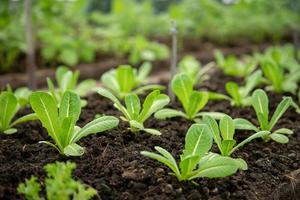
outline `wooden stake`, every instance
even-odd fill
[[[35,56],[35,44],[33,35],[32,24],[32,1],[30,0],[24,0],[24,4],[25,24],[26,42],[27,46],[26,53],[27,54],[26,65],[28,87],[33,90],[37,89],[36,88],[36,78],[35,73],[36,69]]]
[[[177,32],[176,23],[177,22],[173,21],[171,23],[171,31],[170,29],[172,40],[172,50],[170,64],[170,80],[168,90],[168,94],[172,102],[174,102],[175,98],[175,96],[173,92],[172,93],[171,85],[171,81],[175,74],[176,74],[177,68]]]

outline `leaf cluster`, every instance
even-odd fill
[[[44,128],[46,128],[49,135],[53,140],[54,144],[47,141],[40,141],[49,145],[50,145],[58,150],[62,154],[68,156],[81,156],[84,152],[84,148],[77,144],[80,139],[89,135],[105,131],[113,128],[117,126],[119,122],[117,118],[110,116],[106,116],[98,118],[92,121],[87,124],[82,128],[76,126],[76,122],[78,121],[81,111],[80,97],[76,94],[70,91],[66,91],[63,95],[59,107],[57,105],[54,97],[46,92],[34,92],[30,97],[30,103],[39,120],[40,120]]]
[[[0,97],[0,133],[8,134],[12,134],[17,132],[17,128],[13,128],[18,124],[37,119],[35,114],[29,114],[14,120],[15,117],[17,113],[20,109],[22,104],[22,99],[18,99],[12,92],[6,91],[5,92],[1,92]]]
[[[155,90],[147,95],[142,106],[139,97],[135,94],[130,94],[126,96],[124,100],[126,105],[124,107],[119,100],[111,92],[101,87],[98,91],[99,94],[109,99],[114,103],[114,107],[118,109],[123,115],[121,119],[128,122],[130,125],[130,129],[134,132],[138,130],[140,131],[144,131],[151,134],[156,135],[162,134],[157,130],[149,128],[145,128],[143,124],[151,115],[161,109],[168,104],[170,100],[168,96],[164,94],[161,94],[159,90]]]
[[[74,180],[72,177],[72,171],[76,168],[76,164],[69,162],[65,163],[57,162],[52,164],[48,164],[44,167],[47,173],[47,176],[43,184],[40,184],[37,179],[37,177],[33,176],[29,179],[26,179],[25,182],[20,184],[17,189],[19,194],[23,194],[27,200],[44,200],[45,198],[40,196],[43,186],[45,190],[45,195],[47,200],[67,200],[71,199],[76,200],[88,200],[97,195],[97,191],[94,189],[83,184],[79,181]]]
[[[271,139],[277,142],[282,143],[287,143],[289,140],[287,136],[285,136],[293,133],[293,131],[292,130],[285,128],[280,128],[274,131],[273,130],[276,124],[281,117],[291,105],[292,101],[291,97],[284,97],[282,101],[279,103],[274,112],[270,120],[269,119],[269,100],[267,95],[263,90],[259,89],[256,89],[252,95],[251,102],[251,104],[255,111],[258,121],[259,125],[259,129],[249,121],[245,120],[246,119],[240,120],[241,124],[237,126],[237,129],[252,130],[257,131],[255,132],[264,131],[268,131],[271,133],[262,137],[265,141],[269,141]]]
[[[80,73],[81,72],[77,71],[73,72],[66,67],[58,67],[55,74],[57,84],[58,88],[55,88],[53,81],[49,78],[47,78],[48,89],[54,98],[57,104],[59,104],[61,100],[63,95],[67,90],[72,91],[76,93],[80,96],[83,97],[87,95],[96,85],[96,81],[91,79],[88,79],[83,81],[78,84],[78,80]],[[81,105],[84,106],[88,103],[84,100],[81,100]]]
[[[242,61],[241,61],[234,55],[228,55],[226,58],[220,50],[216,50],[214,53],[216,62],[218,66],[226,75],[240,77],[245,77],[250,74],[254,71],[257,65],[257,61],[251,57],[244,57]]]
[[[219,116],[219,113],[215,113],[211,112],[210,113],[204,112],[198,112],[207,104],[209,97],[209,96],[208,92],[203,92],[194,90],[193,87],[193,82],[190,78],[186,73],[179,73],[181,74],[176,74],[172,80],[171,84],[172,90],[175,94],[181,103],[182,106],[185,112],[174,109],[169,108],[160,110],[159,111],[155,113],[155,117],[159,119],[163,119],[177,117],[183,117],[190,120],[196,120],[194,119],[201,116],[204,114],[208,114],[216,116]]]
[[[155,149],[158,153],[154,153],[146,151],[142,151],[141,154],[150,158],[158,161],[164,164],[169,167],[172,171],[172,175],[176,176],[179,181],[190,180],[201,177],[216,178],[229,176],[235,173],[238,169],[247,170],[247,164],[243,160],[239,159],[235,159],[228,157],[223,156],[213,153],[208,153],[212,146],[213,141],[212,134],[209,129],[207,125],[201,124],[193,124],[189,129],[186,135],[185,140],[185,144],[184,149],[180,157],[180,162],[178,166],[174,157],[166,150],[160,147],[156,146]]]
[[[235,106],[239,107],[242,106],[246,106],[251,105],[251,97],[250,95],[253,89],[261,82],[262,78],[262,72],[259,70],[256,71],[246,78],[246,82],[244,86],[240,86],[236,83],[231,81],[227,82],[225,86],[226,91],[230,97],[229,96],[229,101],[230,99],[232,105]]]
[[[111,91],[118,99],[122,99],[129,94],[141,94],[148,90],[158,89],[162,89],[165,87],[158,85],[153,84],[142,86],[141,86],[147,79],[152,67],[150,63],[146,62],[138,69],[140,70],[135,69],[129,65],[121,65],[116,69],[111,70],[103,74],[101,78],[101,81],[105,87]]]
[[[236,145],[236,141],[234,138],[236,127],[237,126],[241,127],[245,124],[243,124],[244,120],[242,119],[233,120],[230,116],[226,115],[224,115],[220,120],[219,125],[215,119],[209,116],[205,116],[203,117],[203,121],[209,128],[214,140],[218,147],[221,154],[221,155],[225,156],[229,156],[235,151],[239,148],[247,143],[251,142],[252,140],[257,138],[261,138],[269,134],[269,131],[261,131],[257,132],[244,140],[240,143]]]

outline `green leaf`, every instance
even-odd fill
[[[154,90],[156,91],[151,92],[146,98],[143,104],[143,108],[140,114],[138,119],[139,122],[143,122],[151,116],[152,114],[161,109],[168,104],[170,100],[168,96],[164,94],[160,94],[160,91],[158,90]]]
[[[268,131],[260,131],[256,133],[247,138],[233,148],[228,154],[229,155],[230,155],[239,148],[244,145],[248,143],[257,138],[263,138],[269,135],[271,133]]]
[[[241,118],[237,118],[233,120],[234,122],[235,129],[242,130],[253,130],[257,132],[258,130],[259,132],[259,129],[249,121],[245,119]]]
[[[229,97],[225,95],[220,93],[212,92],[209,91],[207,92],[209,96],[209,100],[230,100],[230,98]]]
[[[180,164],[181,178],[186,180],[190,175],[191,177],[193,171],[196,167],[201,157],[197,155],[189,155],[189,156],[182,158]]]
[[[84,148],[79,145],[75,143],[73,143],[69,145],[64,148],[64,150],[63,150],[65,155],[70,156],[80,156],[84,154]]]
[[[208,128],[207,125],[193,124],[189,129],[185,138],[185,148],[181,157],[181,160],[186,159],[184,158],[190,156],[194,156],[196,155],[202,157],[203,155],[209,151],[212,145],[212,137]]]
[[[206,161],[201,163],[198,170],[197,170],[195,175],[190,178],[190,180],[196,178],[200,177],[215,178],[219,178],[229,176],[235,173],[239,168],[235,160],[229,157],[226,157],[215,154],[216,155],[210,156],[208,160],[204,157],[200,160],[204,159]]]
[[[63,85],[63,78],[65,75],[69,70],[67,67],[61,66],[58,68],[57,69],[55,73],[56,73],[55,75],[58,85],[61,86]]]
[[[141,130],[144,130],[144,127],[142,123],[140,123],[135,120],[130,120],[129,122],[131,127]]]
[[[15,97],[18,99],[18,103],[19,103],[21,107],[23,107],[27,105],[29,100],[29,97],[32,93],[32,91],[25,87],[21,87],[17,89],[16,89],[14,93]]]
[[[120,111],[121,111],[126,118],[130,120],[130,116],[126,109],[120,102],[112,93],[107,90],[103,88],[99,88],[99,90],[97,91],[100,95],[105,97],[109,99],[113,102],[115,107]]]
[[[51,79],[49,78],[47,78],[47,83],[48,89],[51,94],[53,97],[57,105],[58,103],[59,99],[58,101],[59,96],[58,98],[55,87]]]
[[[180,74],[175,75],[171,82],[172,90],[176,95],[182,104],[184,108],[185,112],[186,111],[188,110],[190,97],[193,90],[193,85],[192,81],[186,74],[182,73]]]
[[[132,67],[128,65],[120,65],[116,70],[116,78],[118,82],[119,88],[120,86],[120,91],[123,93],[128,93],[132,91],[132,90],[136,85],[135,80],[135,76],[134,71]]]
[[[273,132],[276,133],[289,135],[293,134],[293,131],[289,129],[285,128],[281,128]]]
[[[275,142],[281,143],[283,144],[288,143],[289,140],[288,137],[282,134],[276,133],[272,133],[270,136],[272,140],[277,141]]]
[[[247,77],[245,86],[242,90],[242,95],[243,97],[247,97],[252,90],[254,89],[257,84],[259,84],[262,78],[262,72],[259,70],[256,71],[249,76]]]
[[[222,141],[222,155],[227,156],[229,156],[229,153],[233,148],[236,143],[236,141],[234,139],[230,140],[226,140],[226,139]]]
[[[73,73],[71,71],[67,71],[69,72],[66,72],[62,78],[61,83],[61,85],[59,87],[61,92],[63,93],[68,90],[72,90],[73,88],[70,86],[72,85]]]
[[[73,117],[74,121],[77,121],[79,118],[81,111],[81,104],[80,97],[75,93],[68,91],[66,91],[63,95],[60,106],[59,113],[59,118],[60,122],[63,122],[64,119],[68,117]]]
[[[214,140],[218,147],[221,152],[221,154],[223,154],[222,151],[222,142],[221,138],[218,124],[216,120],[210,116],[204,115],[203,118],[204,123],[207,125],[214,139]]]
[[[258,90],[255,90],[252,96],[252,101],[251,99],[252,106],[253,106],[259,121],[259,123],[262,129],[264,130],[268,130],[268,124],[269,108],[268,106],[269,102],[268,97],[264,91],[260,89],[256,89]]]
[[[30,114],[29,114],[22,117],[14,121],[10,126],[11,127],[15,126],[15,125],[29,121],[38,120],[38,118],[36,114],[34,113]]]
[[[237,165],[239,169],[243,170],[247,170],[248,169],[248,165],[247,165],[246,161],[240,158],[236,159],[233,160],[235,160]]]
[[[197,82],[197,76],[200,71],[201,63],[200,65],[199,61],[192,56],[188,55],[189,56],[186,56],[180,61],[178,65],[179,67],[179,71],[183,73],[185,73],[190,77],[194,84]]]
[[[164,119],[176,117],[182,117],[187,118],[187,116],[181,111],[180,111],[173,109],[165,108],[167,109],[164,109],[160,110],[155,113],[154,117],[158,119]]]
[[[10,124],[18,109],[18,102],[16,97],[10,92],[2,92],[0,95],[0,131],[3,131],[9,128],[10,126]]]
[[[242,98],[240,93],[240,89],[238,85],[234,82],[228,82],[227,84],[226,82],[225,88],[228,94],[231,96],[234,101],[235,105],[239,106],[240,104],[241,106]]]
[[[70,143],[74,143],[76,142],[82,138],[92,134],[103,132],[110,129],[114,128],[119,125],[119,121],[117,118],[110,116],[103,116],[105,117],[100,117],[92,121],[87,124],[79,131],[75,134],[73,136],[70,141],[72,142]]]
[[[36,177],[32,176],[30,179],[26,179],[25,182],[26,183],[22,183],[18,186],[17,190],[19,194],[24,194],[25,198],[29,200],[45,200],[42,198],[40,198],[39,194],[41,190],[41,186],[38,182]]]
[[[148,157],[152,159],[154,159],[164,164],[170,168],[175,174],[178,177],[180,177],[180,172],[178,168],[177,164],[174,158],[169,152],[164,149],[160,147],[156,146],[155,148],[161,155],[154,153],[153,153],[146,151],[142,151],[141,154]]]
[[[61,131],[59,119],[58,114],[58,109],[55,101],[53,97],[50,95],[44,92],[34,92],[30,97],[30,103],[32,108],[45,128],[46,128],[49,134],[53,139],[59,147],[60,150],[62,148],[62,144],[60,142],[61,140],[59,134]]]
[[[189,119],[193,119],[198,112],[207,104],[208,100],[208,94],[205,92],[192,91],[190,95],[190,97],[188,103],[188,107],[186,111],[186,113],[189,118]]]
[[[225,115],[220,121],[220,129],[223,140],[233,140],[234,132],[234,125],[233,121],[231,117],[227,115]]]
[[[101,76],[101,81],[104,86],[109,89],[113,91],[113,94],[114,92],[116,96],[117,95],[120,93],[120,87],[116,78],[115,71],[113,70],[111,70],[105,73]]]
[[[201,113],[197,113],[196,116],[197,117],[202,116],[206,116],[204,115],[209,116],[215,119],[220,119],[226,114],[219,112],[199,112]]]
[[[161,132],[155,129],[147,128],[146,128],[142,130],[152,135],[158,135],[156,136],[163,134]]]
[[[263,62],[261,66],[262,69],[265,77],[270,81],[273,87],[276,92],[281,92],[282,90],[283,78],[284,80],[283,74],[284,74],[280,66],[272,61],[273,60],[267,60]]]
[[[125,99],[126,108],[128,113],[131,117],[131,119],[135,119],[135,120],[137,119],[141,109],[141,104],[139,99],[137,95],[133,94],[130,94],[126,96]]]
[[[144,82],[146,80],[152,69],[152,64],[149,62],[144,62],[141,66],[138,71],[138,73],[137,77],[140,82]]]
[[[278,121],[280,118],[291,105],[292,101],[293,100],[289,97],[285,97],[280,103],[277,107],[270,121],[269,126],[269,130],[272,130],[274,126]]]
[[[5,130],[3,133],[8,135],[13,134],[17,132],[17,129],[13,128],[12,128]]]
[[[75,91],[79,96],[83,97],[87,95],[89,91],[90,92],[96,85],[96,81],[91,79],[87,79],[89,80],[85,80],[79,83],[75,90]]]
[[[142,94],[149,90],[161,90],[165,89],[165,86],[154,84],[147,84],[149,85],[142,86],[134,90],[132,93],[138,94]]]

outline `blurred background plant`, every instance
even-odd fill
[[[97,55],[108,54],[114,56],[128,57],[130,64],[137,64],[143,61],[151,61],[168,58],[169,53],[166,45],[157,41],[163,41],[169,37],[170,20],[176,20],[180,38],[187,39],[196,39],[200,41],[209,41],[219,44],[228,44],[244,42],[262,42],[266,41],[277,42],[291,38],[291,30],[300,30],[300,9],[299,2],[292,0],[174,0],[167,1],[163,0],[79,0],[73,1],[33,0],[33,19],[39,67],[55,67],[61,63],[71,67],[81,63],[91,63],[97,59]],[[0,71],[3,72],[21,69],[25,49],[23,1],[1,0],[0,11]]]

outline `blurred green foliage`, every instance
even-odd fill
[[[111,1],[81,0],[73,1],[33,0],[33,14],[34,30],[37,41],[36,45],[41,57],[41,64],[47,66],[54,66],[61,64],[73,66],[81,62],[90,62],[94,61],[98,52],[110,53],[114,55],[127,56],[132,64],[147,60],[165,59],[168,55],[166,46],[149,40],[155,38],[164,38],[169,37],[170,21],[175,19],[181,38],[196,38],[221,43],[231,43],[243,41],[260,42],[266,40],[279,41],[290,35],[292,29],[300,29],[300,9],[299,2],[291,0],[276,0],[272,1],[266,0],[175,0],[170,1],[158,0],[115,0]],[[0,71],[6,71],[17,64],[25,48],[23,5],[23,1],[17,1],[1,0],[0,13]]]

